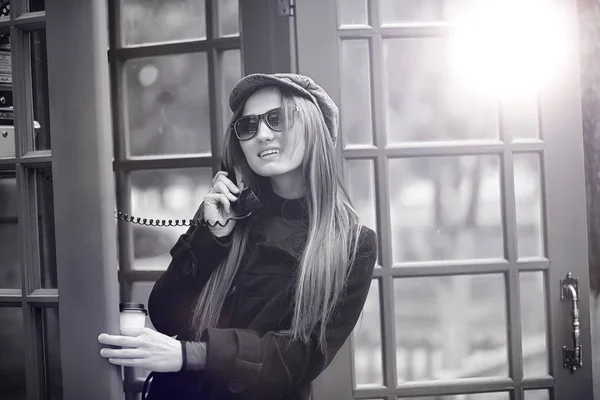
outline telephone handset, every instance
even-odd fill
[[[224,227],[231,220],[237,220],[244,219],[250,216],[257,210],[264,207],[250,187],[246,186],[242,191],[237,201],[230,203],[237,216],[230,218],[223,224],[217,221],[213,224],[198,218],[191,219],[171,220],[149,219],[136,217],[120,212],[115,212],[115,217],[120,220],[131,223],[148,226],[164,226],[168,227],[177,226],[205,226],[214,227],[218,225]],[[228,172],[228,177],[237,187],[236,171],[231,171],[225,168],[225,164],[221,164],[221,170]]]
[[[245,186],[239,196],[237,201],[231,203],[232,208],[235,212],[237,216],[235,219],[242,219],[248,217],[255,211],[263,207],[262,204],[256,195],[249,186]],[[237,187],[238,185],[237,178],[242,176],[238,169],[231,171],[226,168],[224,164],[221,165],[221,170],[228,172],[228,177]]]

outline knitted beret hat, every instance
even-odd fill
[[[249,96],[257,90],[264,87],[271,86],[285,87],[290,89],[294,92],[311,100],[320,109],[335,146],[338,132],[339,120],[339,113],[338,108],[334,102],[326,92],[310,78],[302,75],[287,73],[265,74],[259,73],[246,76],[239,80],[233,88],[229,100],[229,106],[234,113],[241,107]]]

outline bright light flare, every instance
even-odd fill
[[[555,1],[549,0],[501,0],[496,2],[485,2],[466,13],[463,19],[458,21],[458,30],[451,38],[449,52],[449,62],[454,73],[459,77],[461,82],[482,93],[496,97],[512,97],[527,93],[549,83],[556,78],[568,54],[568,46],[567,23]]]

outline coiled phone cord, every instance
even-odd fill
[[[254,210],[249,210],[247,214],[240,216],[228,218],[224,223],[217,221],[214,223],[210,223],[202,219],[178,219],[172,220],[156,219],[152,219],[136,217],[117,211],[114,212],[115,218],[122,221],[138,225],[158,227],[179,227],[190,226],[194,227],[201,226],[207,226],[212,228],[217,226],[224,227],[232,220],[239,220],[247,218],[252,215]],[[37,169],[38,174],[48,182],[52,183],[53,179],[51,174],[41,169]]]
[[[162,227],[194,226],[192,227],[203,226],[214,227],[218,226],[225,227],[230,220],[239,220],[244,219],[252,215],[253,211],[251,211],[247,214],[242,216],[228,218],[224,223],[217,221],[213,224],[202,219],[182,219],[170,220],[150,219],[131,216],[130,215],[115,211],[115,218],[119,220],[134,224],[147,226]]]

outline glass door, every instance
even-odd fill
[[[447,1],[337,0],[333,2],[309,0],[296,3],[298,69],[327,88],[341,108],[342,137],[339,154],[351,196],[364,224],[379,232],[380,254],[368,300],[350,341],[323,375],[314,384],[313,399],[362,399],[499,400],[592,399],[586,223],[578,61],[574,1],[503,2]],[[583,349],[578,359],[574,350],[578,344]]]

